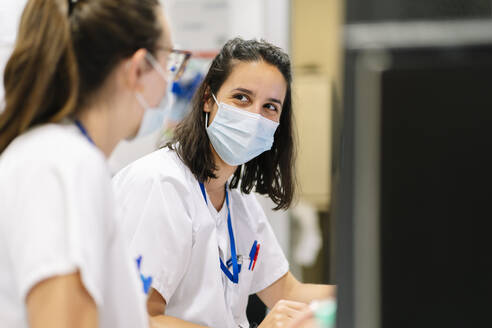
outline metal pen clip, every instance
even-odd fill
[[[238,255],[237,257],[238,261],[239,264],[243,264],[245,260],[246,261],[250,260],[250,258],[246,256],[242,255]]]
[[[238,254],[237,257],[237,263],[241,265],[246,261],[250,260],[250,258],[246,256]],[[227,264],[228,268],[231,264],[232,266],[232,258],[228,260],[226,264]]]

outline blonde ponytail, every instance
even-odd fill
[[[5,109],[0,115],[0,153],[4,151],[13,139],[34,125],[50,122],[58,122],[73,112],[77,102],[78,84],[78,76],[77,63],[73,48],[70,25],[68,17],[68,2],[61,0],[29,0],[25,8],[21,20],[16,43],[13,52],[6,65],[4,75],[5,97]]]

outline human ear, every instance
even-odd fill
[[[213,99],[210,87],[207,87],[204,93],[203,98],[204,105],[203,107],[203,111],[208,113],[212,112],[215,102]]]
[[[145,58],[147,51],[146,49],[139,49],[130,57],[126,60],[124,74],[124,79],[127,86],[131,89],[137,92],[142,92],[143,88],[142,77],[147,69],[147,63]]]

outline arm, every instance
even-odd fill
[[[185,328],[204,328],[204,327],[173,317],[165,315],[166,302],[159,292],[152,288],[149,295],[147,302],[147,310],[149,314],[150,318],[151,328],[164,328],[168,327]]]
[[[285,326],[292,322],[299,322],[299,317],[305,318],[304,317],[309,310],[309,307],[304,303],[282,300],[273,306],[270,312],[263,321],[259,327],[260,328],[268,328]],[[165,328],[169,327],[184,328],[206,328],[174,317],[165,315],[166,303],[163,297],[155,289],[151,289],[147,304],[147,308],[150,318],[150,328]]]
[[[270,310],[279,300],[290,300],[305,303],[309,303],[314,300],[335,297],[336,286],[330,285],[304,284],[300,282],[289,272],[288,272],[274,283],[263,290],[257,293],[259,297]]]
[[[34,286],[26,297],[26,303],[29,326],[33,328],[94,328],[98,327],[98,316],[96,304],[82,284],[81,278],[79,273],[72,274],[54,277],[43,281]]]

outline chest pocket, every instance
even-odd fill
[[[226,301],[232,312],[235,321],[238,325],[245,326],[249,326],[246,316],[246,310],[254,276],[254,271],[248,269],[249,263],[249,258],[245,256],[239,273],[238,285],[227,279],[226,288]]]

